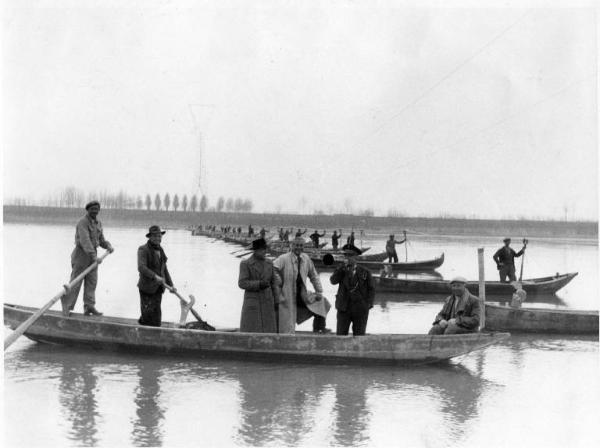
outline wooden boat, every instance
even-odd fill
[[[444,261],[444,255],[442,252],[441,256],[430,260],[417,261],[393,263],[388,263],[384,261],[364,261],[359,259],[358,264],[367,268],[373,272],[377,272],[383,269],[387,268],[392,270],[392,272],[400,272],[413,271],[417,272],[432,271],[441,266]],[[315,258],[311,257],[316,267],[322,269],[334,269],[343,263],[344,259],[341,257],[334,258],[334,265],[325,265],[323,258]]]
[[[542,308],[516,308],[485,303],[485,331],[506,331],[524,333],[584,334],[598,334],[599,328],[599,312],[594,310],[573,310]]]
[[[283,334],[243,333],[235,330],[207,331],[177,328],[173,323],[163,323],[162,327],[142,327],[133,319],[104,316],[85,316],[75,313],[67,318],[57,311],[47,311],[25,331],[25,336],[35,341],[59,344],[84,346],[109,350],[148,351],[154,353],[181,353],[196,357],[209,355],[222,357],[261,358],[308,360],[320,362],[355,362],[364,363],[419,364],[443,361],[483,348],[508,338],[509,333],[480,333],[464,335],[434,336],[419,334],[385,334],[356,337],[350,336],[322,335],[310,333]],[[34,308],[4,303],[4,324],[14,329],[38,310]]]
[[[448,281],[444,280],[430,280],[396,277],[385,277],[377,276],[373,276],[377,290],[382,291],[404,293],[439,294],[449,294],[450,290]],[[547,277],[527,279],[521,280],[522,287],[527,293],[528,297],[540,294],[546,295],[555,293],[571,281],[578,274],[576,273],[559,274]],[[486,281],[485,284],[486,295],[501,295],[508,298],[513,293],[515,289],[511,283],[505,283],[497,281]],[[479,295],[479,285],[478,281],[468,281],[467,287],[472,294]]]

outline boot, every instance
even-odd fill
[[[100,312],[92,305],[84,305],[84,315],[86,316],[91,315],[100,316],[104,314]]]

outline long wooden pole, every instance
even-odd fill
[[[58,293],[47,303],[29,318],[16,328],[14,332],[7,337],[4,342],[4,351],[19,337],[38,319],[62,297],[74,286],[78,283],[83,280],[86,275],[98,266],[99,263],[111,253],[107,251],[98,258],[98,261],[94,262],[89,266],[80,274],[67,285],[64,285],[62,290]]]
[[[485,292],[485,283],[484,260],[484,248],[478,248],[478,255],[479,277],[479,297],[481,300],[481,305],[480,328],[483,330],[485,327],[485,299],[486,301]]]
[[[407,233],[405,229],[403,232],[404,237],[405,251],[405,261],[408,262],[407,247],[408,242],[407,241]]]
[[[524,244],[522,257],[520,271],[519,282],[521,282],[522,281],[524,265],[525,253],[525,251],[528,241],[527,239],[523,239],[523,246]]]

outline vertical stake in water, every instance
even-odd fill
[[[480,327],[482,331],[485,327],[485,284],[484,261],[484,248],[478,248],[478,255],[479,277],[479,297],[481,301],[481,306]]]

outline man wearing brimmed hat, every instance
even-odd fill
[[[452,294],[446,298],[445,303],[440,313],[437,315],[429,332],[430,335],[443,335],[478,332],[479,328],[480,316],[481,311],[479,298],[471,294],[466,287],[467,280],[463,277],[458,276],[452,279],[450,283]]]
[[[518,252],[516,252],[510,247],[511,239],[506,237],[503,241],[505,245],[499,249],[493,256],[493,258],[496,263],[501,283],[502,282],[511,282],[516,280],[515,265],[514,258],[519,257],[523,254],[526,247],[526,240],[524,240],[523,248]]]
[[[137,261],[139,276],[139,280],[137,286],[139,290],[141,315],[138,321],[141,325],[154,326],[158,327],[161,326],[162,317],[161,304],[162,298],[165,288],[165,284],[173,287],[173,283],[167,267],[167,257],[161,245],[162,237],[166,232],[162,230],[158,225],[152,225],[146,235],[148,239],[147,243],[138,248],[137,257]],[[176,288],[172,288],[172,293],[176,292]]]
[[[104,237],[102,223],[97,219],[100,209],[100,203],[97,201],[91,201],[85,207],[86,211],[86,215],[79,220],[76,227],[75,238],[75,247],[71,255],[71,264],[72,268],[71,281],[75,278],[94,262],[98,261],[97,254],[97,247],[99,246],[111,252],[114,250],[111,244]],[[98,279],[98,272],[97,267],[85,276],[83,281],[76,284],[61,298],[63,315],[68,316],[73,309],[76,303],[82,283],[84,283],[83,302],[84,300],[84,315],[102,315],[95,307],[95,291]]]
[[[360,249],[345,251],[345,261],[343,265],[338,267],[330,277],[330,283],[339,285],[335,305],[337,312],[337,322],[336,335],[348,335],[350,324],[352,324],[352,332],[354,336],[364,335],[366,332],[369,311],[373,306],[375,291],[371,272],[367,269],[361,266],[357,265],[357,257],[360,253]]]
[[[279,299],[278,310],[278,333],[294,333],[296,324],[302,323],[307,317],[314,316],[313,327],[313,333],[324,333],[328,331],[325,327],[326,323],[325,316],[317,313],[313,313],[307,305],[311,300],[307,290],[307,278],[309,278],[317,294],[313,298],[315,302],[326,300],[322,295],[323,290],[318,274],[310,257],[303,252],[305,242],[304,238],[298,237],[291,242],[291,251],[278,257],[274,262],[277,293]]]
[[[268,247],[264,237],[252,241],[253,256],[241,261],[239,273],[238,286],[245,291],[241,315],[240,328],[242,332],[277,333],[277,321],[275,311],[275,296],[277,292],[276,288],[273,264],[271,260],[266,259],[266,254]]]

